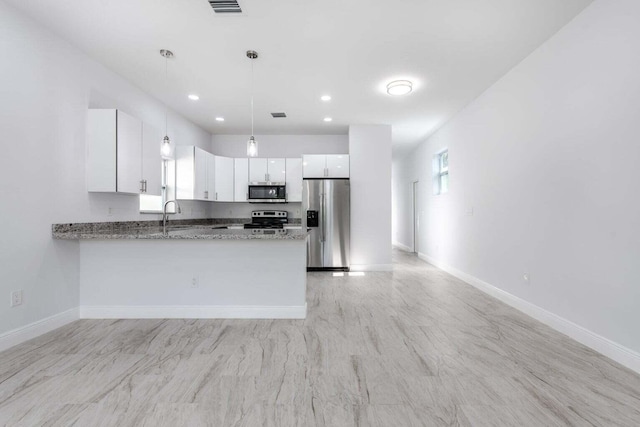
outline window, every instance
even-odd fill
[[[139,207],[140,213],[147,213],[154,214],[163,213],[163,208],[165,201],[175,199],[175,185],[171,185],[175,182],[175,160],[163,160],[161,165],[162,169],[162,196],[139,194]],[[170,204],[167,209],[167,212],[171,213],[175,213],[175,204]]]
[[[444,150],[437,154],[434,159],[434,177],[435,179],[434,192],[436,195],[443,194],[447,193],[449,188],[449,181],[448,158],[448,150]]]

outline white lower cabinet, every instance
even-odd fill
[[[246,202],[248,194],[249,174],[249,158],[234,158],[234,202]]]
[[[286,181],[287,201],[292,202],[302,202],[302,158],[286,158]]]
[[[215,160],[215,194],[214,201],[233,202],[234,200],[234,160],[233,158],[218,156],[214,156]]]

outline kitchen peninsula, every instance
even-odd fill
[[[157,221],[112,223],[56,224],[52,227],[53,239],[78,241],[80,262],[80,318],[306,318],[306,245],[307,233],[298,228],[290,228],[264,234],[262,230],[253,230],[221,224],[222,220],[197,220],[172,227],[165,235]]]

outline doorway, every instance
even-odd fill
[[[413,242],[412,253],[419,253],[419,220],[420,216],[419,209],[419,181],[414,181],[412,184],[412,230]]]

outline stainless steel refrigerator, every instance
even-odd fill
[[[310,230],[307,246],[307,270],[339,270],[348,271],[350,263],[350,183],[349,179],[304,179],[303,184],[303,206],[302,225]]]

